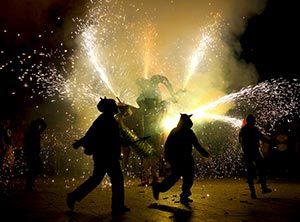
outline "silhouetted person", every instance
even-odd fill
[[[180,203],[187,204],[193,201],[188,197],[192,194],[190,190],[193,184],[194,176],[194,160],[192,156],[192,149],[193,145],[204,157],[209,157],[210,155],[200,144],[195,134],[191,128],[194,125],[190,118],[193,115],[181,114],[181,116],[177,126],[170,133],[167,139],[165,144],[165,148],[164,152],[166,161],[171,165],[171,174],[164,179],[161,183],[155,183],[152,185],[153,197],[158,200],[160,192],[166,192],[180,179],[181,175],[183,179],[182,192],[180,195]]]
[[[118,123],[114,117],[114,115],[118,113],[118,108],[115,101],[112,99],[107,99],[105,98],[100,100],[97,106],[98,110],[102,113],[93,123],[87,132],[84,137],[74,143],[72,147],[77,148],[82,145],[85,149],[85,152],[93,155],[94,167],[93,174],[82,184],[72,192],[67,194],[67,205],[73,212],[76,201],[80,201],[101,183],[102,180],[106,173],[107,173],[110,178],[112,186],[112,199],[111,206],[113,215],[122,213],[131,210],[124,205],[124,180],[120,164],[121,154],[121,142],[123,142],[121,137]]]
[[[36,177],[42,172],[43,165],[42,162],[40,155],[41,147],[41,135],[46,128],[47,128],[47,124],[46,123],[43,119],[39,118],[32,121],[31,122],[25,133],[24,140],[24,152],[26,160],[27,166],[26,188],[27,190],[31,190],[33,189]]]
[[[270,193],[272,190],[267,187],[265,163],[259,149],[260,145],[260,140],[267,142],[269,142],[268,138],[263,135],[255,125],[256,121],[254,115],[249,114],[246,119],[246,123],[241,129],[239,135],[239,142],[241,143],[244,154],[244,158],[246,166],[247,172],[247,182],[249,186],[251,195],[253,199],[257,198],[254,184],[254,180],[256,177],[256,170],[259,174],[259,182],[261,183],[262,193]]]

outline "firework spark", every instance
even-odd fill
[[[204,27],[201,31],[201,36],[197,46],[191,57],[189,66],[188,67],[187,75],[186,75],[183,87],[185,90],[190,80],[195,73],[198,67],[203,63],[207,63],[208,60],[204,58],[207,54],[208,49],[211,48],[215,47],[214,43],[219,37],[220,39],[221,21],[221,13],[217,13],[211,17],[213,17],[213,23],[210,24]]]
[[[221,173],[231,175],[229,169],[233,171],[241,169],[238,149],[225,149],[229,147],[236,147],[237,130],[241,125],[241,120],[247,112],[253,112],[257,117],[259,126],[267,133],[273,128],[276,122],[283,118],[292,120],[293,116],[299,116],[299,100],[300,84],[298,79],[291,81],[283,79],[274,79],[250,86],[221,97],[211,96],[211,100],[197,100],[206,88],[202,91],[196,89],[198,82],[196,81],[189,85],[202,66],[207,64],[210,76],[215,66],[209,64],[209,60],[212,53],[220,49],[216,44],[223,44],[220,34],[226,27],[221,26],[221,13],[209,20],[212,24],[206,22],[196,27],[185,24],[181,31],[193,34],[187,36],[192,39],[196,29],[201,31],[194,43],[195,48],[189,61],[185,60],[190,53],[188,49],[192,48],[188,40],[174,35],[179,33],[174,32],[168,37],[170,24],[174,24],[174,18],[164,24],[155,24],[159,19],[153,20],[145,33],[145,23],[143,19],[157,11],[155,10],[146,13],[141,5],[135,4],[129,4],[127,9],[118,1],[99,1],[90,5],[87,9],[88,13],[82,18],[72,18],[74,25],[77,29],[70,34],[71,38],[82,41],[76,49],[67,50],[65,44],[61,43],[55,48],[42,47],[34,50],[30,53],[23,53],[16,58],[21,75],[20,80],[24,86],[32,91],[32,97],[41,96],[50,103],[51,108],[60,98],[68,108],[68,113],[62,105],[56,112],[64,117],[68,124],[60,122],[58,129],[47,130],[43,152],[45,161],[49,167],[53,167],[55,161],[60,158],[59,167],[55,171],[59,175],[76,173],[85,179],[90,173],[92,161],[79,154],[80,150],[75,151],[70,148],[70,143],[84,134],[86,129],[98,114],[95,105],[100,96],[106,95],[110,91],[115,97],[123,86],[122,99],[134,103],[138,95],[136,91],[135,80],[143,73],[146,78],[156,69],[166,70],[165,74],[176,88],[188,88],[190,97],[186,97],[172,105],[176,111],[171,112],[164,120],[163,125],[170,129],[177,125],[180,111],[192,114],[199,134],[208,145],[215,144],[218,151],[224,149],[225,153],[221,153],[219,158],[215,157],[212,168]],[[133,165],[141,159],[134,154],[129,169],[136,173],[140,166]],[[9,61],[0,65],[0,69],[14,68]],[[153,52],[159,52],[155,55],[159,64],[153,65]],[[207,172],[206,168],[199,164],[200,172]],[[218,135],[222,136],[221,145],[216,142]],[[229,137],[224,135],[224,128],[231,133]],[[228,105],[227,111],[220,111],[223,105]],[[220,56],[214,58],[223,66]],[[217,76],[221,76],[221,70],[216,70]],[[74,179],[65,182],[74,185]],[[143,50],[139,50],[141,41],[143,45]],[[85,124],[78,123],[78,119],[82,120]],[[207,124],[203,121],[209,121],[214,124]],[[218,90],[225,91],[221,86]],[[155,39],[160,33],[160,39]],[[191,102],[194,97],[197,102]],[[186,74],[182,80],[182,73]],[[221,123],[221,127],[214,127]],[[223,163],[228,163],[229,168]],[[93,72],[89,72],[92,66]],[[220,129],[220,133],[214,132]]]
[[[285,118],[292,118],[300,115],[299,111],[300,105],[299,99],[300,83],[298,79],[290,81],[281,78],[279,79],[274,79],[265,81],[253,86],[246,87],[237,92],[231,93],[215,100],[207,104],[199,106],[199,107],[193,110],[187,111],[187,113],[193,113],[195,119],[209,118],[220,121],[224,121],[230,123],[232,126],[237,127],[241,126],[241,120],[234,118],[210,113],[218,111],[218,107],[225,104],[236,104],[231,107],[241,113],[245,108],[249,112],[253,112],[257,117],[258,123],[262,129],[264,129],[265,133],[269,133],[280,119]],[[164,126],[168,129],[177,122],[176,118],[167,117],[164,122]],[[266,129],[266,125],[270,125],[268,129]]]
[[[212,37],[206,34],[203,34],[197,48],[193,54],[191,58],[190,66],[188,70],[189,70],[184,83],[183,89],[185,89],[188,83],[195,72],[197,68],[203,59],[206,51],[209,45],[212,41]]]
[[[98,74],[100,78],[105,84],[108,88],[113,94],[114,96],[118,96],[117,95],[112,86],[108,78],[107,73],[105,68],[99,60],[99,54],[97,54],[95,50],[98,49],[98,48],[95,42],[95,37],[96,31],[91,26],[89,29],[84,32],[83,31],[82,37],[83,35],[83,45],[86,50],[87,53],[90,60]]]

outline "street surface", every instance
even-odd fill
[[[197,179],[194,184],[191,198],[195,201],[188,206],[185,206],[179,203],[179,199],[181,180],[169,191],[165,193],[161,193],[159,201],[153,200],[151,187],[146,187],[138,186],[139,181],[126,179],[126,205],[130,207],[131,211],[121,216],[112,217],[110,212],[111,194],[110,188],[107,184],[103,183],[89,195],[79,203],[76,203],[75,212],[70,212],[67,207],[65,202],[66,194],[77,186],[82,180],[72,182],[72,178],[48,178],[44,179],[40,178],[37,182],[36,189],[31,192],[26,192],[23,188],[23,181],[10,182],[8,189],[2,189],[0,202],[1,222],[11,221],[34,222],[94,222],[101,221],[106,222],[113,221],[136,222],[158,222],[177,221],[183,222],[187,221],[216,222],[225,221],[236,222],[260,222],[264,221],[277,222],[277,221],[296,222],[300,221],[300,180],[277,179],[269,180],[269,185],[274,191],[269,194],[261,194],[260,185],[256,184],[258,199],[250,199],[249,192],[244,178],[238,179]]]

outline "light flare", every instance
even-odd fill
[[[174,127],[176,127],[177,124],[179,120],[179,116],[178,115],[176,116],[169,116],[163,119],[162,122],[162,127],[166,132],[170,132]]]

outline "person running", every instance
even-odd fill
[[[180,114],[180,119],[176,127],[169,134],[165,143],[164,149],[164,153],[166,161],[170,164],[171,168],[171,174],[165,178],[162,182],[158,183],[159,182],[153,183],[152,187],[153,195],[154,199],[159,200],[159,193],[168,191],[180,178],[182,176],[183,180],[182,189],[180,196],[180,202],[184,204],[188,204],[193,201],[188,197],[192,194],[191,192],[191,188],[193,184],[194,176],[195,172],[194,167],[194,160],[192,154],[192,148],[193,146],[206,158],[210,157],[210,155],[200,144],[195,134],[191,128],[194,125],[190,118],[193,115]]]

